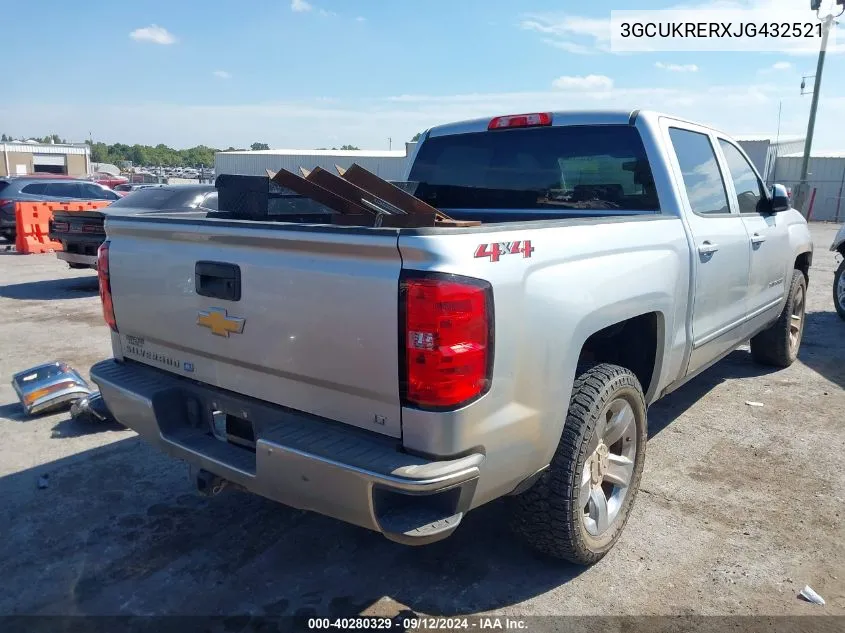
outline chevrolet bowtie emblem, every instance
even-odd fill
[[[226,337],[228,338],[230,333],[234,333],[239,334],[243,332],[245,319],[236,317],[229,317],[226,310],[221,308],[211,308],[206,311],[199,311],[197,321],[197,325],[210,328],[213,334]]]

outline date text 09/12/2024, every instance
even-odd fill
[[[507,617],[420,617],[402,618],[401,622],[394,622],[392,618],[378,617],[364,617],[360,616],[348,618],[309,618],[308,623],[308,630],[330,630],[355,629],[390,630],[399,623],[404,630],[422,631],[427,630],[527,630],[527,624],[524,619]]]

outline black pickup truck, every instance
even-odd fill
[[[217,193],[213,185],[207,184],[187,185],[163,185],[137,190],[108,206],[98,210],[77,212],[55,212],[49,226],[49,238],[61,242],[64,250],[57,252],[57,258],[66,262],[72,268],[87,268],[96,269],[97,250],[106,237],[104,226],[105,217],[109,215],[133,215],[163,211],[172,212],[206,210],[217,211]]]

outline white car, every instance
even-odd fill
[[[833,299],[836,310],[840,317],[845,321],[845,224],[837,234],[831,247],[831,251],[837,251],[843,256],[843,260],[838,267],[835,274],[833,288]]]

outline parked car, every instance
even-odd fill
[[[213,185],[140,185],[140,189],[129,193],[119,200],[103,209],[83,212],[55,212],[49,226],[49,235],[51,239],[61,242],[64,249],[56,253],[57,258],[66,262],[72,268],[87,268],[96,269],[98,248],[105,239],[104,218],[114,214],[131,215],[159,212],[165,210],[175,213],[200,210],[217,210],[217,193]]]
[[[112,189],[116,192],[124,196],[129,193],[137,190],[151,187],[160,186],[152,183],[148,184],[127,182],[115,185],[116,186]]]
[[[68,177],[15,176],[0,178],[0,235],[13,242],[16,236],[16,228],[14,207],[16,202],[23,202],[83,200],[119,200],[122,196],[105,187],[90,181],[73,179]]]
[[[108,173],[98,173],[93,175],[91,179],[95,182],[111,189],[118,185],[126,183],[130,180],[124,176],[115,175]]]
[[[786,368],[797,358],[804,326],[805,296],[813,249],[807,222],[789,203],[783,186],[768,190],[740,145],[721,132],[654,112],[532,113],[442,125],[422,134],[406,180],[419,184],[413,194],[454,219],[481,221],[480,226],[399,228],[238,221],[181,215],[108,216],[98,272],[104,313],[112,332],[113,357],[90,369],[110,412],[148,441],[193,465],[198,489],[215,493],[231,484],[291,506],[308,509],[375,530],[400,543],[423,544],[448,537],[472,508],[511,495],[514,529],[540,551],[581,564],[595,563],[616,543],[628,518],[644,468],[648,405],[677,388],[749,339],[755,361]]]
[[[833,296],[835,308],[840,317],[845,321],[845,224],[838,232],[830,249],[839,253],[843,258],[838,267],[835,273],[833,288]]]

